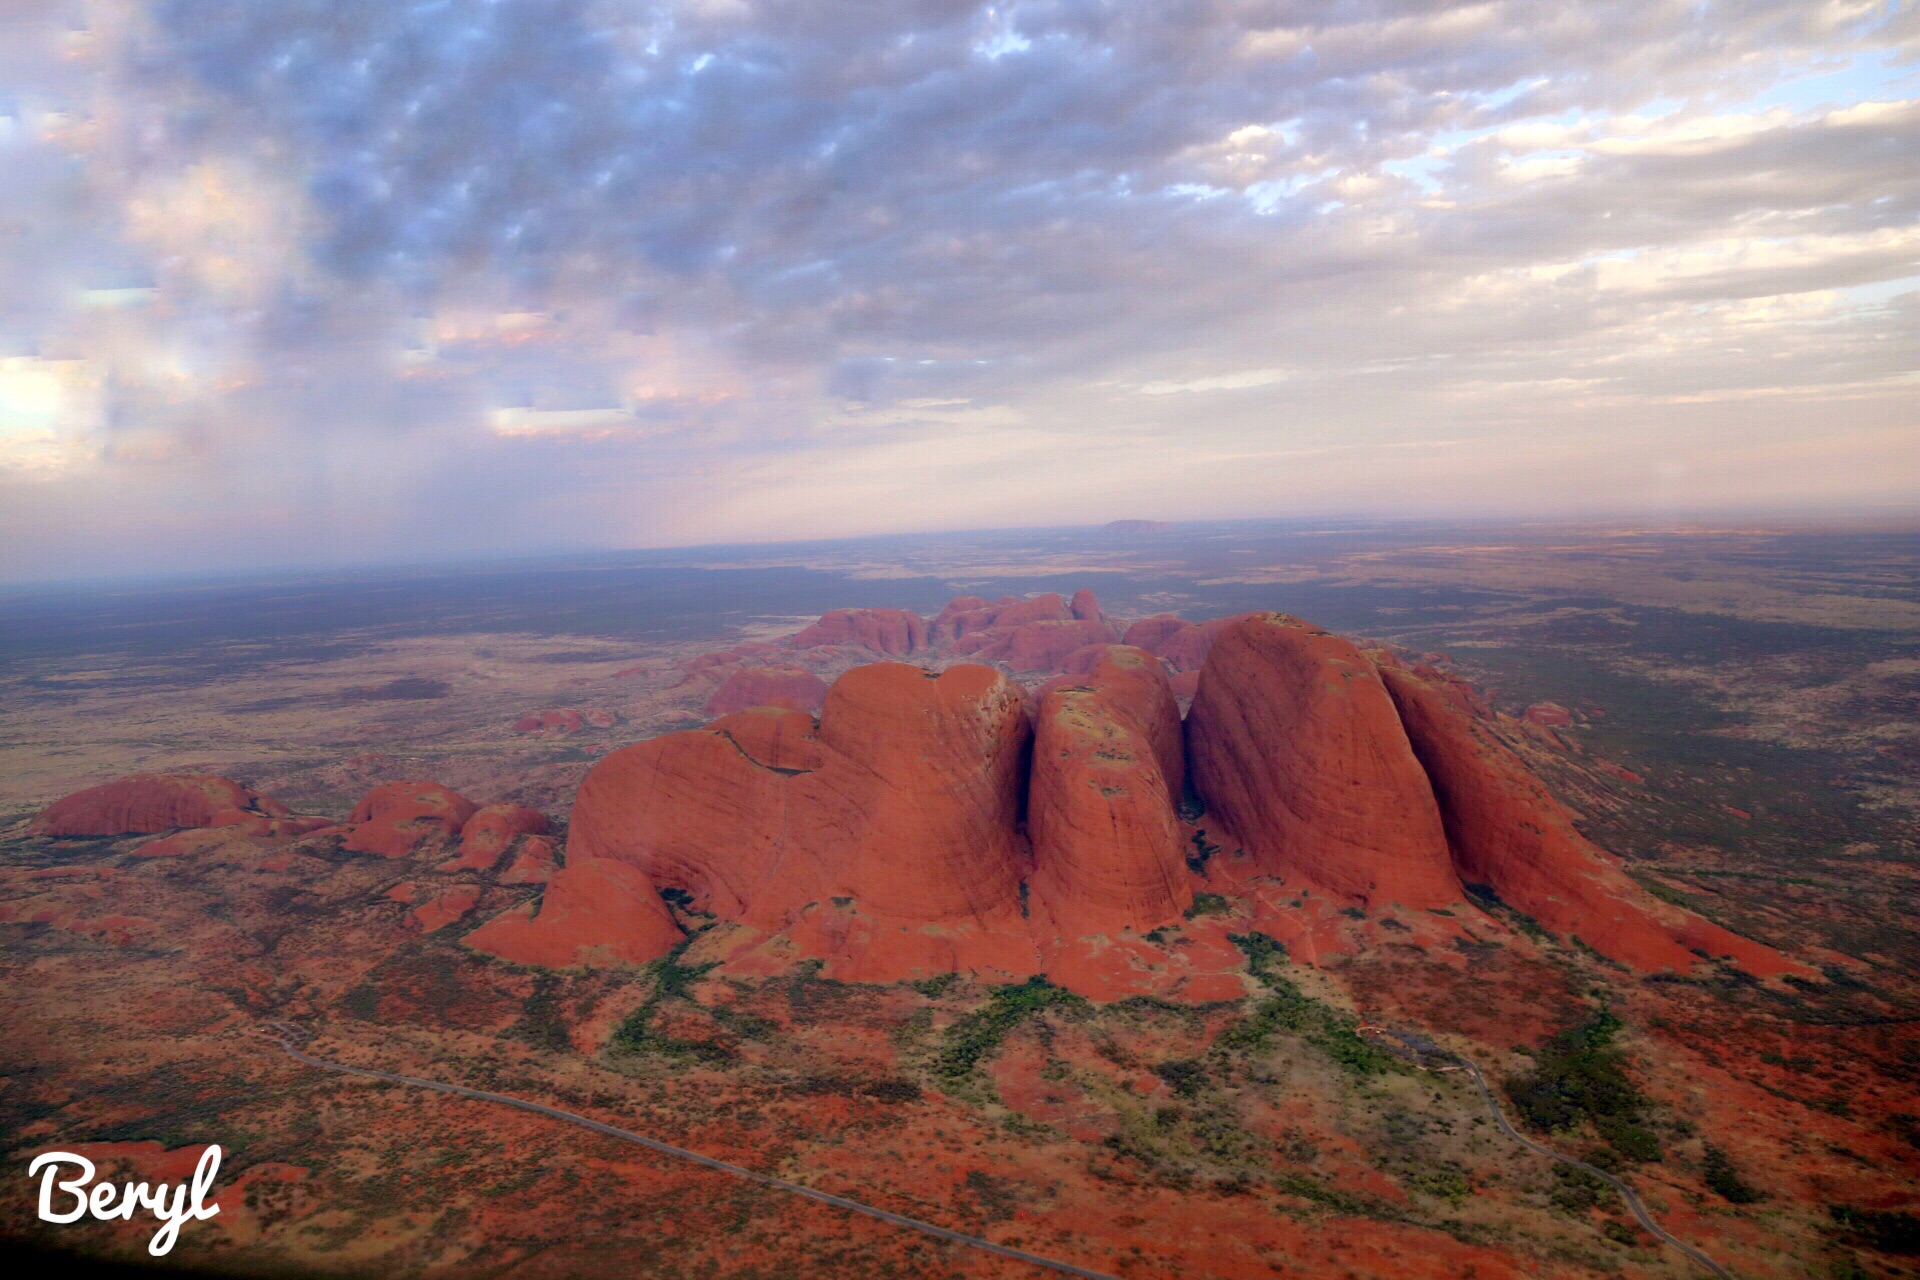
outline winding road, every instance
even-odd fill
[[[298,1030],[283,1025],[258,1028],[256,1033],[280,1045],[291,1058],[314,1068],[450,1094],[506,1106],[570,1123],[659,1153],[933,1237],[1021,1261],[1051,1271],[1092,1280],[1120,1280],[1106,1273],[1023,1251],[764,1174],[563,1110],[509,1096],[462,1086],[326,1061],[305,1053],[293,1042]],[[1671,1234],[1654,1219],[1632,1187],[1615,1175],[1535,1142],[1516,1130],[1502,1111],[1477,1064],[1463,1057],[1449,1054],[1447,1060],[1470,1072],[1494,1121],[1506,1136],[1539,1155],[1588,1172],[1618,1189],[1640,1226],[1722,1280],[1737,1280],[1731,1273],[1701,1251]]]
[[[1633,1188],[1616,1176],[1587,1163],[1552,1150],[1524,1136],[1510,1124],[1477,1065],[1462,1056],[1449,1055],[1451,1061],[1470,1072],[1489,1110],[1500,1129],[1510,1138],[1536,1153],[1558,1162],[1583,1170],[1605,1181],[1617,1189],[1642,1227],[1659,1239],[1679,1250],[1690,1259],[1722,1280],[1737,1280],[1730,1272],[1698,1249],[1674,1236],[1655,1221]]]
[[[258,1034],[279,1044],[292,1058],[311,1067],[396,1084],[411,1086],[503,1105],[566,1122],[673,1157],[933,1237],[1021,1261],[1051,1271],[1092,1280],[1120,1280],[1113,1275],[1016,1249],[770,1176],[553,1107],[472,1088],[330,1062],[304,1053],[292,1040],[293,1029],[271,1029],[257,1028]]]

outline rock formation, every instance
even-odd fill
[[[467,945],[517,963],[557,968],[602,964],[642,964],[666,954],[685,936],[643,873],[618,861],[571,855],[566,864],[549,882],[540,899],[537,918],[529,907],[517,908],[492,919],[465,936]]]
[[[208,774],[136,774],[68,795],[41,812],[28,827],[31,833],[53,836],[96,836],[158,832],[176,828],[194,828],[241,823],[250,818],[279,819],[291,817],[291,809],[230,779]]]
[[[1123,643],[1157,654],[1160,646],[1169,638],[1190,625],[1187,621],[1172,613],[1162,613],[1135,621],[1126,630],[1123,637]]]
[[[433,782],[408,780],[385,783],[370,790],[353,809],[343,844],[345,850],[376,853],[391,858],[406,857],[430,842],[445,842],[457,837],[478,808],[473,802],[449,788]]]
[[[1649,895],[1622,870],[1618,861],[1579,835],[1568,812],[1486,723],[1465,713],[1436,685],[1412,672],[1388,668],[1382,672],[1416,754],[1431,780],[1441,809],[1455,865],[1465,882],[1492,887],[1498,897],[1556,933],[1573,935],[1608,957],[1642,970],[1691,970],[1700,953],[1733,959],[1742,969],[1759,976],[1808,971],[1768,948]]]
[[[822,706],[828,686],[817,674],[804,668],[788,666],[742,667],[732,672],[707,701],[704,709],[708,715],[719,716],[757,706],[778,706],[795,710],[816,711]]]
[[[1433,790],[1400,725],[1398,714],[1376,668],[1351,643],[1287,615],[1258,613],[1230,623],[1213,642],[1188,719],[1189,759],[1196,789],[1210,810],[1245,846],[1258,868],[1270,874],[1300,877],[1318,888],[1368,905],[1394,902],[1413,908],[1441,907],[1461,897]]]
[[[1180,919],[1196,891],[1178,808],[1187,778],[1207,806],[1205,834],[1234,852],[1201,874],[1261,928],[1281,928],[1303,959],[1352,947],[1354,926],[1337,907],[1465,909],[1463,879],[1608,955],[1639,968],[1684,967],[1701,951],[1767,975],[1795,967],[1774,953],[1647,896],[1605,855],[1582,840],[1544,787],[1499,739],[1484,698],[1466,682],[1424,662],[1415,668],[1283,614],[1247,614],[1194,625],[1167,614],[1134,622],[1123,645],[1089,591],[1072,596],[956,598],[929,624],[902,610],[834,610],[773,654],[745,646],[701,656],[689,670],[715,684],[710,725],[625,746],[594,765],[576,795],[564,858],[510,805],[465,818],[453,793],[416,782],[377,788],[356,812],[348,846],[396,856],[465,827],[462,854],[442,869],[491,870],[516,851],[503,883],[546,884],[541,903],[513,909],[468,936],[472,945],[527,964],[639,963],[660,956],[686,936],[665,902],[729,923],[700,943],[737,974],[773,973],[810,958],[831,978],[883,982],[961,970],[1002,982],[1043,971],[1097,999],[1150,990],[1224,999],[1235,952],[1223,923],[1184,922],[1181,960],[1152,931]],[[938,673],[891,661],[853,667],[827,687],[812,671],[766,661],[810,647],[976,655],[1025,672],[1061,671],[1032,698],[998,670],[968,663]],[[1417,930],[1454,927],[1422,914]],[[1193,699],[1183,728],[1179,698]]]
[[[883,656],[904,657],[925,648],[928,641],[928,625],[921,616],[908,610],[885,608],[832,609],[816,622],[791,638],[788,643],[796,649],[840,645],[857,646]]]
[[[556,925],[571,946],[596,933],[572,887],[581,866],[610,892],[607,865],[626,867],[658,906],[657,890],[679,890],[698,909],[741,922],[800,958],[821,958],[837,976],[881,980],[967,968],[1017,974],[1033,972],[1032,948],[1019,913],[1019,884],[1027,856],[1017,827],[1031,726],[1020,688],[990,668],[962,665],[937,675],[900,663],[857,667],[834,682],[817,725],[802,713],[762,708],[727,717],[706,729],[671,734],[613,752],[591,770],[575,801],[565,860],[546,892],[572,904]],[[503,926],[516,956],[531,955],[548,914],[544,905],[537,917]]]
[[[461,826],[458,857],[440,866],[442,870],[476,869],[483,870],[492,868],[520,836],[546,834],[551,826],[545,815],[524,805],[501,803],[481,807]]]
[[[1176,809],[1182,764],[1179,713],[1162,663],[1143,650],[1112,646],[1085,678],[1060,677],[1042,700],[1036,732],[1028,821],[1035,862],[1030,894],[1039,931],[1069,938],[1132,930],[1139,934],[1178,918],[1193,900]]]

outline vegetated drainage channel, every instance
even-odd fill
[[[260,1034],[278,1043],[294,1059],[312,1067],[397,1084],[412,1086],[512,1107],[569,1123],[670,1156],[940,1239],[1025,1262],[1051,1271],[1092,1280],[1120,1280],[1110,1274],[1019,1250],[798,1184],[773,1177],[553,1107],[508,1096],[440,1082],[330,1062],[310,1056],[296,1047],[289,1037],[297,1033],[294,1029],[270,1030],[261,1027]]]
[[[1470,1071],[1490,1111],[1500,1128],[1507,1136],[1536,1153],[1587,1172],[1604,1180],[1620,1192],[1641,1226],[1659,1239],[1679,1250],[1690,1259],[1723,1280],[1737,1280],[1732,1274],[1700,1250],[1671,1234],[1655,1221],[1631,1186],[1616,1176],[1580,1160],[1564,1155],[1527,1138],[1514,1129],[1497,1103],[1478,1066],[1463,1056],[1449,1055],[1453,1061]]]

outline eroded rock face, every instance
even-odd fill
[[[1113,646],[1085,678],[1062,677],[1042,701],[1037,724],[1028,817],[1034,860],[1031,894],[1037,930],[1069,938],[1118,933],[1127,928],[1139,934],[1178,918],[1193,901],[1176,812],[1181,764],[1180,720],[1163,664],[1142,650]]]
[[[1191,624],[1173,613],[1163,613],[1137,620],[1126,629],[1123,638],[1125,644],[1138,647],[1157,654],[1160,646],[1169,638]]]
[[[1186,625],[1153,648],[1153,652],[1168,662],[1176,672],[1202,670],[1216,640],[1230,627],[1247,618],[1264,616],[1257,614],[1242,614]]]
[[[456,858],[441,868],[447,870],[491,868],[519,837],[525,835],[543,835],[552,828],[545,815],[527,806],[509,803],[482,806],[460,828],[460,844]]]
[[[442,784],[425,781],[405,780],[383,784],[370,790],[353,809],[342,848],[352,851],[377,853],[388,858],[406,857],[430,842],[449,841],[460,834],[479,806]]]
[[[818,711],[829,687],[819,675],[805,668],[786,666],[743,667],[729,675],[704,705],[708,715],[724,715],[758,706],[771,706],[804,711]]]
[[[956,643],[955,651],[988,660],[1003,660],[1016,672],[1039,672],[1059,670],[1071,654],[1089,645],[1108,643],[1114,638],[1113,629],[1103,622],[1096,620],[1064,619],[1026,623],[1010,629],[996,629],[971,636]]]
[[[762,708],[727,716],[707,729],[671,734],[613,752],[590,771],[575,801],[565,862],[548,892],[568,881],[575,865],[614,863],[633,869],[649,891],[679,890],[693,906],[745,924],[798,958],[821,958],[836,976],[884,981],[960,967],[1032,973],[1032,947],[1019,914],[1019,883],[1027,859],[1017,827],[1031,727],[1021,689],[997,671],[968,664],[937,675],[904,664],[880,663],[856,668],[835,681],[817,725],[803,713]]]
[[[505,912],[465,936],[468,946],[516,963],[562,968],[580,965],[643,964],[665,955],[686,936],[641,871],[613,860],[573,856],[570,843],[567,864],[552,876],[535,911],[530,905]]]
[[[818,621],[794,636],[789,642],[794,649],[838,645],[860,646],[883,656],[904,657],[925,648],[928,641],[928,624],[919,615],[908,610],[884,608],[836,609],[822,615]]]
[[[1649,895],[1622,870],[1618,861],[1578,834],[1567,811],[1486,723],[1461,710],[1444,686],[1405,670],[1382,672],[1417,756],[1432,780],[1459,875],[1465,882],[1491,886],[1499,897],[1556,933],[1573,935],[1608,957],[1642,970],[1690,971],[1699,960],[1693,949],[1728,958],[1756,976],[1809,972],[1775,951]]]
[[[1289,877],[1297,875],[1322,889],[1368,905],[1395,902],[1414,908],[1442,906],[1460,898],[1438,807],[1378,670],[1348,641],[1283,614],[1256,614],[1231,622],[1213,642],[1187,722],[1189,759],[1197,791],[1263,870]]]
[[[280,819],[291,817],[291,811],[279,802],[230,779],[208,774],[135,774],[63,797],[41,812],[28,827],[32,833],[56,836],[120,835],[235,824],[251,818]]]

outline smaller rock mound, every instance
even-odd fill
[[[441,784],[408,779],[384,784],[371,789],[353,809],[343,847],[349,851],[376,853],[389,858],[407,857],[429,842],[444,843],[456,837],[479,809],[473,802]]]
[[[136,774],[66,796],[42,811],[29,826],[30,833],[54,836],[94,836],[153,833],[178,828],[195,828],[238,823],[253,817],[275,819],[291,817],[291,809],[233,780],[211,774]]]
[[[857,646],[883,656],[904,657],[927,647],[929,633],[928,624],[921,616],[908,610],[887,608],[851,608],[828,611],[815,623],[793,636],[788,642],[791,647],[801,649],[830,646]]]
[[[592,964],[643,964],[665,955],[685,937],[643,873],[621,862],[570,853],[566,865],[552,875],[536,910],[531,905],[502,913],[465,936],[466,945],[514,963],[559,968]]]
[[[715,691],[704,706],[707,715],[721,716],[759,706],[779,707],[791,710],[814,712],[821,708],[828,689],[827,683],[817,674],[804,668],[788,666],[743,667],[732,672]]]
[[[441,866],[441,870],[490,869],[520,836],[545,835],[552,828],[545,815],[525,805],[502,803],[480,807],[463,825],[460,832],[461,841],[457,857]]]

